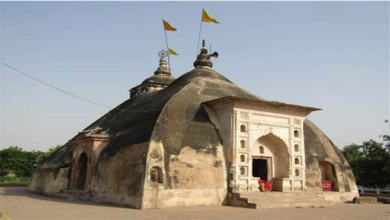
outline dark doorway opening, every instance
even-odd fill
[[[263,180],[268,181],[268,173],[267,160],[265,159],[253,159],[252,168],[252,173],[253,177],[259,177]]]
[[[76,188],[79,190],[84,190],[85,188],[86,179],[87,173],[88,159],[88,155],[87,157],[86,153],[82,153],[80,156],[78,163],[76,174],[77,172],[78,174]]]

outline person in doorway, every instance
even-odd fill
[[[259,178],[258,182],[259,186],[259,190],[262,192],[266,192],[271,191],[273,186],[272,185],[272,184]]]

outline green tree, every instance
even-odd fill
[[[360,145],[352,144],[347,146],[345,146],[342,151],[342,152],[346,159],[349,163],[351,168],[352,169],[357,182],[359,184],[361,183],[362,171],[361,162],[363,159],[363,153]]]
[[[23,151],[23,149],[16,146],[12,146],[8,148],[0,151],[0,167],[1,173],[5,174],[8,173],[13,173],[18,176],[21,177],[27,177],[31,175],[34,169],[34,167],[32,167],[32,157],[31,153],[30,153]]]
[[[386,148],[383,143],[379,143],[373,140],[366,141],[361,145],[357,145],[353,144],[345,147],[342,152],[350,164],[355,176],[358,185],[361,185],[367,187],[387,187],[390,183],[390,152]]]
[[[58,145],[51,148],[46,152],[38,151],[24,151],[23,149],[16,146],[12,146],[6,149],[0,150],[0,176],[5,176],[8,174],[12,173],[19,177],[30,177],[37,167],[41,164],[55,151],[62,146]]]
[[[385,143],[385,147],[390,153],[390,135],[381,135],[380,137],[384,138],[383,139],[384,145]],[[386,125],[388,123],[389,123],[388,125],[390,126],[389,120],[385,120]]]

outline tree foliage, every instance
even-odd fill
[[[39,165],[43,163],[46,158],[57,149],[62,146],[57,145],[57,146],[50,148],[48,152],[36,151],[24,151],[23,149],[16,146],[12,146],[6,149],[0,150],[0,176],[5,176],[9,174],[13,174],[19,177],[30,177],[34,171]]]
[[[389,152],[390,150],[390,135],[388,134],[386,135],[381,135],[382,139],[383,137],[383,142],[385,143],[385,147]],[[385,123],[389,125],[390,128],[390,125],[389,120],[385,120]]]
[[[355,176],[358,185],[366,187],[385,187],[390,185],[390,135],[382,135],[383,143],[379,143],[373,140],[366,141],[361,145],[352,144],[344,147],[342,151],[343,154],[349,163]],[[387,119],[385,122],[388,123]]]

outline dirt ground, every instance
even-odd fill
[[[131,209],[126,207],[119,207],[92,202],[82,201],[67,201],[29,192],[25,187],[2,187],[0,190],[0,211],[8,213],[12,220],[25,219],[31,220],[35,219],[40,220],[48,219],[52,220],[61,219],[113,219],[117,220],[124,219],[156,219],[160,220],[193,219],[251,219],[304,220],[321,219],[332,220],[339,219],[390,220],[390,205],[380,204],[337,204],[333,206],[322,208],[280,208],[256,210],[224,206],[204,207],[193,207],[162,209],[140,210]]]

